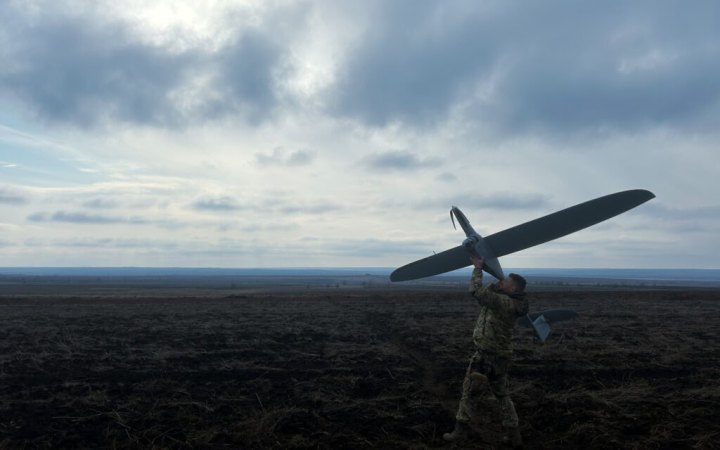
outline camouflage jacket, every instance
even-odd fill
[[[482,271],[474,269],[470,284],[470,292],[480,305],[481,309],[473,333],[473,340],[478,350],[500,356],[510,357],[512,353],[512,332],[517,318],[526,315],[528,311],[528,304],[524,293],[508,295],[502,292],[497,291],[491,286],[482,286]]]

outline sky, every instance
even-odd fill
[[[423,0],[359,1],[10,1],[0,2],[0,266],[345,267],[395,267],[460,244],[464,236],[450,224],[449,207],[460,206],[478,232],[485,236],[587,200],[626,189],[650,189],[658,197],[629,212],[581,232],[500,259],[504,267],[720,268],[720,3],[713,1],[427,1]]]

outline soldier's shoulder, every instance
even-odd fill
[[[520,315],[527,314],[529,308],[529,304],[527,296],[525,292],[520,293],[514,293],[509,296],[512,300],[515,306],[516,312]]]

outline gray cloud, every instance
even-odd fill
[[[109,116],[135,122],[158,123],[177,121],[176,113],[167,96],[167,92],[180,84],[196,56],[192,55],[175,55],[133,41],[127,29],[118,24],[92,22],[89,17],[49,14],[31,18],[7,10],[12,7],[5,7],[5,13],[11,13],[15,18],[15,24],[9,27],[10,61],[0,72],[0,91],[6,96],[16,97],[27,105],[39,116],[50,121],[67,122],[83,125],[91,125]]]
[[[0,70],[0,96],[21,102],[36,115],[50,122],[68,123],[81,126],[93,126],[112,120],[158,126],[182,126],[191,120],[208,120],[239,113],[254,122],[265,120],[278,104],[274,71],[282,63],[283,49],[273,43],[272,35],[247,30],[220,50],[192,49],[179,52],[141,42],[136,38],[128,25],[95,16],[68,12],[59,7],[31,14],[23,9],[6,3],[0,7],[0,14],[13,19],[5,21],[5,28],[0,35],[5,47],[1,55],[5,62]],[[211,79],[210,85],[201,90],[191,86],[197,77]]]
[[[715,22],[720,6],[712,0],[695,2],[690,6],[665,0],[587,4],[564,0],[513,3],[460,0],[439,3],[426,0],[400,0],[391,2],[372,1],[337,7],[349,16],[358,8],[369,13],[366,31],[343,54],[334,77],[335,82],[312,99],[314,105],[324,105],[325,112],[373,126],[401,123],[415,127],[441,124],[452,115],[503,134],[546,132],[563,134],[611,129],[632,130],[658,125],[712,129],[720,109],[720,48],[712,43],[720,40],[720,29]],[[293,47],[309,26],[307,5],[276,4],[263,10],[258,25],[236,29],[236,36],[216,50],[199,46],[177,51],[139,41],[130,25],[104,18],[100,9],[83,14],[64,11],[67,5],[40,9],[33,14],[15,3],[0,4],[0,14],[7,18],[1,31],[3,65],[0,69],[0,100],[13,99],[44,120],[90,127],[113,120],[169,127],[239,115],[254,124],[272,119],[287,108],[304,108],[287,87],[287,81],[302,70],[303,62],[294,59]],[[283,165],[303,165],[312,161],[312,154],[300,151],[288,156]]]
[[[332,202],[320,201],[319,202],[310,204],[304,204],[292,203],[277,209],[284,214],[321,214],[340,211],[344,208],[340,205]]]
[[[646,8],[636,8],[631,5],[620,9],[620,21],[603,10],[591,11],[604,5],[594,5],[589,12],[577,4],[566,11],[569,27],[540,36],[541,51],[533,51],[529,43],[523,43],[523,50],[497,84],[495,92],[487,102],[478,102],[473,112],[505,129],[546,130],[561,132],[605,128],[630,130],[655,125],[685,126],[693,122],[702,127],[708,126],[709,117],[717,113],[720,96],[720,51],[705,44],[708,39],[717,40],[720,36],[717,26],[702,18],[702,14],[717,15],[717,7],[687,8],[679,4],[672,5],[646,4]],[[695,22],[694,26],[706,29],[702,37],[682,28],[682,22]],[[583,39],[563,41],[563,35],[582,34]],[[645,27],[640,36],[631,36],[635,27]],[[611,36],[629,33],[626,38]]]
[[[82,206],[87,208],[94,209],[111,209],[115,208],[119,205],[116,200],[105,198],[94,198],[89,200],[82,203]]]
[[[217,80],[221,97],[215,106],[216,111],[223,112],[243,112],[251,121],[256,123],[262,121],[271,113],[278,101],[273,72],[282,61],[283,49],[272,41],[266,36],[258,32],[250,32],[243,36],[231,46],[227,47],[214,57],[214,62],[217,66],[219,76]]]
[[[18,193],[11,189],[3,187],[0,187],[0,204],[7,204],[16,205],[25,204],[29,202],[28,198]]]
[[[273,166],[296,167],[308,165],[312,163],[316,157],[316,153],[309,150],[301,149],[294,151],[289,154],[280,148],[275,148],[271,153],[261,153],[259,152],[255,154],[255,160],[257,164],[265,166]]]
[[[697,230],[701,229],[705,230],[709,229],[716,230],[716,222],[720,220],[720,205],[717,204],[693,207],[681,207],[669,206],[661,201],[657,201],[644,206],[638,213],[649,217],[653,219],[659,219],[663,221],[683,222],[690,221],[694,221],[694,224],[683,223],[682,227],[686,228],[690,227]]]
[[[241,209],[245,209],[245,207],[232,198],[227,196],[221,196],[223,197],[205,198],[199,199],[192,203],[192,207],[197,210],[220,212],[236,211]]]
[[[28,220],[35,222],[59,222],[81,224],[145,224],[149,223],[146,219],[135,217],[122,217],[99,215],[88,214],[80,212],[72,212],[58,211],[52,214],[42,213],[34,213],[28,216]]]
[[[425,1],[396,1],[392,2],[373,2],[375,10],[370,20],[371,26],[361,42],[349,51],[346,66],[341,69],[332,104],[335,112],[357,118],[370,125],[383,125],[396,121],[425,124],[444,117],[450,107],[470,89],[476,80],[487,76],[497,56],[492,49],[493,40],[486,39],[487,29],[492,26],[492,18],[462,2],[444,3]]]
[[[472,1],[437,2],[409,1],[375,2],[371,30],[350,52],[333,95],[334,112],[375,126],[398,122],[414,125],[442,122],[454,107],[464,102],[466,119],[506,132],[545,130],[564,133],[603,128],[632,129],[656,124],[709,126],[720,111],[720,48],[710,43],[720,41],[720,29],[716,22],[720,7],[715,1],[703,1],[689,6],[675,2],[619,2],[589,4],[566,1],[479,4]]]
[[[130,249],[153,249],[174,250],[178,248],[178,243],[174,241],[170,241],[153,239],[125,239],[104,238],[100,239],[59,241],[54,245],[73,247],[94,247],[107,248]]]
[[[529,193],[517,193],[503,192],[487,193],[467,192],[461,195],[445,196],[430,196],[423,198],[421,202],[414,205],[415,209],[433,209],[435,210],[445,208],[449,209],[452,205],[458,206],[466,213],[472,210],[492,209],[495,210],[536,210],[543,209],[550,213],[554,211],[548,197],[541,194]]]
[[[431,254],[433,247],[431,243],[416,240],[408,241],[396,241],[377,239],[359,239],[327,240],[317,237],[307,236],[302,241],[317,243],[317,251],[329,255],[338,256],[361,257],[374,257],[389,256],[406,255]]]
[[[470,207],[480,209],[524,210],[529,209],[549,208],[549,198],[541,194],[527,193],[529,194],[518,193],[500,192],[490,195],[483,194],[479,195],[475,194],[467,196],[467,201],[463,198],[463,203]]]
[[[281,195],[250,204],[242,204],[235,199],[227,196],[213,198],[209,197],[196,200],[191,206],[193,209],[215,212],[222,212],[251,211],[257,213],[278,213],[290,215],[303,214],[310,214],[312,215],[338,211],[344,208],[340,205],[333,202],[319,199],[311,202],[306,202],[300,201],[294,198],[287,198]]]
[[[285,222],[281,223],[257,223],[249,225],[237,226],[230,225],[221,228],[222,231],[227,231],[232,229],[236,229],[245,233],[270,232],[284,232],[301,229],[298,224],[290,222]]]
[[[454,182],[458,180],[457,176],[449,172],[443,172],[436,176],[436,179],[440,181],[447,182]]]
[[[73,239],[49,239],[45,240],[29,239],[22,244],[27,247],[58,247],[81,248],[104,248],[127,249],[155,249],[174,250],[178,248],[178,242],[171,240],[149,239],[134,239],[130,238],[126,239],[110,238],[77,238]]]
[[[363,159],[362,163],[367,167],[374,170],[383,171],[410,171],[428,167],[438,166],[439,160],[432,158],[422,158],[408,151],[389,151],[372,155]]]
[[[639,213],[658,219],[691,220],[707,221],[710,220],[720,220],[720,204],[680,208],[668,205],[659,200],[645,206]]]

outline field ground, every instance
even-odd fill
[[[59,286],[37,290],[3,288],[0,292],[0,448],[463,448],[444,444],[441,433],[451,430],[466,363],[473,350],[471,337],[477,306],[461,288],[432,289],[325,289],[267,292],[256,290],[232,293],[169,288],[95,289],[76,291]],[[536,342],[528,329],[518,329],[515,336],[515,361],[510,374],[510,385],[527,448],[636,448],[651,449],[720,448],[720,290],[544,290],[531,293],[531,310],[573,308],[581,318],[557,325],[547,344]],[[474,448],[497,448],[497,406],[489,400],[477,425],[480,434],[471,443]]]

